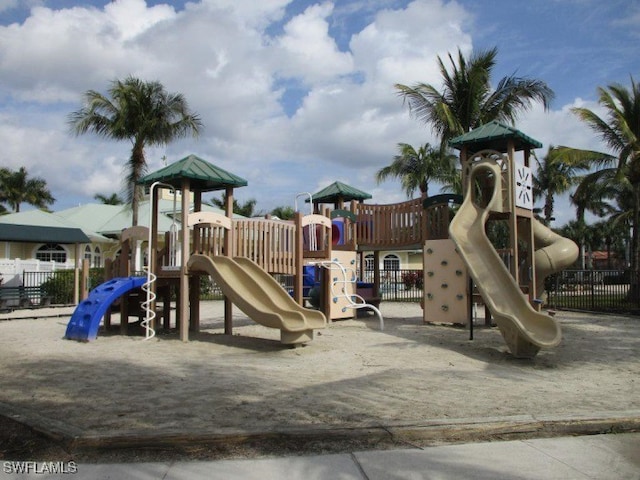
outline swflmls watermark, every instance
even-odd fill
[[[76,474],[78,471],[78,466],[74,461],[64,462],[48,462],[26,461],[3,461],[3,473],[8,474]]]

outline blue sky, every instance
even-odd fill
[[[105,91],[111,80],[129,75],[162,82],[169,91],[183,93],[206,127],[200,139],[187,139],[162,148],[147,148],[149,171],[192,153],[247,179],[250,185],[236,192],[241,202],[255,197],[259,211],[293,203],[297,192],[315,192],[338,179],[372,194],[375,204],[406,200],[397,180],[375,184],[375,171],[390,163],[400,141],[414,145],[436,141],[428,127],[412,119],[392,85],[424,82],[440,85],[435,57],[497,46],[499,54],[493,80],[512,74],[543,79],[557,94],[548,113],[538,106],[523,114],[515,126],[542,143],[541,156],[551,144],[606,150],[570,110],[574,105],[597,109],[597,88],[616,82],[629,86],[631,76],[640,81],[640,56],[636,53],[640,34],[640,0],[543,0],[529,1],[357,0],[332,2],[269,0],[257,2],[230,0],[169,1],[155,0],[80,1],[66,0],[0,0],[0,164],[10,168],[26,166],[30,174],[45,178],[57,200],[54,211],[93,201],[93,195],[122,192],[123,166],[129,155],[129,144],[112,142],[91,136],[75,138],[69,134],[65,117],[81,106],[81,94],[88,89]],[[556,222],[559,226],[575,216],[566,198],[557,204]]]

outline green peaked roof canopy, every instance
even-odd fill
[[[227,187],[238,187],[247,186],[248,182],[244,179],[210,163],[194,155],[190,155],[140,179],[137,184],[145,185],[149,185],[159,181],[170,185],[177,189],[181,188],[182,180],[187,177],[190,181],[192,189],[198,189],[202,191],[208,191],[221,190]]]
[[[345,184],[341,182],[337,181],[311,196],[314,203],[335,203],[339,201],[347,201],[356,200],[361,201],[367,199],[372,199],[371,195],[356,188]]]
[[[449,145],[460,150],[463,146],[467,146],[471,151],[475,152],[486,149],[490,149],[497,150],[503,153],[507,151],[508,141],[513,139],[515,151],[522,150],[526,148],[541,148],[542,144],[536,140],[526,135],[513,127],[510,127],[496,121],[492,121],[469,132],[454,138],[450,140]]]

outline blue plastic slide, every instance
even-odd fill
[[[110,305],[124,294],[141,287],[146,281],[146,277],[126,277],[122,278],[114,278],[98,286],[91,291],[87,299],[81,302],[75,310],[67,326],[65,338],[73,340],[84,341],[91,341],[96,339],[100,323],[107,310]]]

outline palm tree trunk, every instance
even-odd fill
[[[553,195],[549,193],[548,192],[545,199],[544,212],[544,221],[546,226],[549,226],[553,215],[554,202]]]
[[[628,300],[637,304],[640,303],[640,274],[639,267],[640,263],[639,232],[640,208],[640,183],[638,183],[633,185],[633,210],[632,231],[631,254],[631,282]]]
[[[141,178],[144,172],[146,165],[144,154],[144,142],[140,141],[136,141],[134,145],[129,163],[129,177],[131,192],[132,220],[132,226],[137,226],[139,217],[138,212],[141,195],[141,187],[137,186],[137,181]]]

